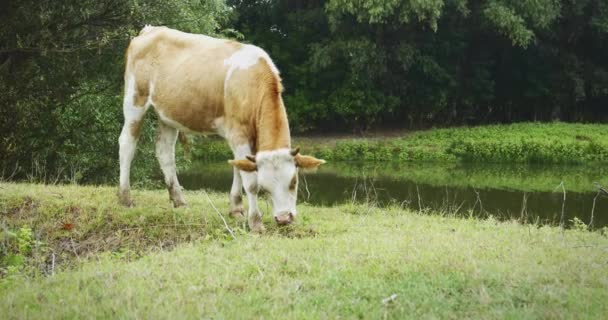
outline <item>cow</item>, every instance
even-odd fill
[[[146,26],[129,44],[126,54],[125,80],[123,107],[124,123],[119,139],[120,183],[118,192],[120,202],[128,207],[133,205],[130,195],[130,169],[146,111],[152,106],[159,119],[156,142],[156,153],[173,206],[178,207],[187,205],[177,178],[175,163],[175,145],[179,133],[216,134],[226,139],[234,155],[234,160],[227,161],[233,166],[233,179],[230,194],[230,215],[237,218],[244,217],[241,191],[245,189],[249,206],[247,214],[248,224],[252,232],[263,232],[264,228],[257,202],[257,194],[262,189],[269,193],[276,223],[280,225],[290,224],[297,216],[296,205],[299,169],[314,170],[326,161],[300,154],[298,148],[292,150],[290,132],[286,111],[281,94],[283,90],[278,69],[264,50],[253,45],[196,34],[187,33],[165,27]]]

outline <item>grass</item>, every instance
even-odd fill
[[[417,132],[400,137],[374,138],[347,138],[333,139],[333,137],[294,137],[293,145],[301,146],[303,152],[314,154],[327,160],[351,161],[355,160],[372,161],[439,161],[448,162],[463,161],[467,162],[520,163],[572,163],[576,164],[602,162],[608,161],[608,125],[601,124],[553,123],[517,123],[517,124],[437,129]],[[193,153],[195,158],[205,160],[224,160],[232,156],[228,146],[220,139],[197,140]]]
[[[115,187],[51,186],[1,183],[0,188],[0,207],[3,256],[23,254],[26,263],[19,268],[7,268],[0,282],[0,308],[7,319],[34,318],[344,318],[510,318],[514,319],[561,318],[604,318],[608,312],[608,275],[605,271],[608,260],[608,238],[599,232],[590,232],[579,222],[574,230],[488,220],[460,219],[439,215],[421,215],[415,212],[350,204],[334,207],[315,207],[301,203],[298,224],[285,228],[276,228],[265,214],[268,233],[255,236],[244,231],[240,222],[227,221],[237,231],[235,240],[227,234],[220,219],[202,192],[185,192],[191,207],[184,209],[171,209],[165,191],[134,191],[134,198],[140,206],[127,210],[116,205]],[[227,210],[227,195],[210,193],[211,200],[223,214]],[[49,256],[64,256],[50,271]],[[15,230],[31,229],[33,241]]]

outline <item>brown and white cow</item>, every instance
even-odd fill
[[[130,166],[135,152],[144,114],[152,105],[159,118],[156,152],[171,199],[176,207],[186,205],[176,174],[174,150],[178,132],[195,133],[215,133],[227,139],[236,159],[228,162],[234,166],[234,174],[230,197],[230,209],[233,216],[243,216],[241,190],[245,188],[249,203],[248,220],[251,231],[264,231],[257,202],[257,192],[262,189],[269,192],[272,202],[274,218],[278,224],[289,224],[297,214],[296,205],[298,178],[298,168],[315,169],[325,161],[309,156],[300,155],[297,150],[291,150],[290,133],[285,108],[281,97],[282,87],[279,72],[266,52],[255,46],[202,35],[186,33],[164,27],[146,27],[130,43],[126,55],[125,88],[123,108],[125,121],[119,140],[120,150],[120,180],[119,197],[122,204],[132,206],[129,189]]]

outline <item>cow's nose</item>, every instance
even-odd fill
[[[294,218],[293,214],[290,212],[288,213],[277,215],[275,216],[275,220],[278,225],[287,225],[293,222]]]

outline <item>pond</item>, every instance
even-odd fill
[[[478,164],[410,163],[403,164],[389,163],[363,163],[343,162],[325,165],[315,173],[300,174],[299,201],[324,206],[348,202],[371,203],[381,206],[391,204],[425,212],[439,212],[448,215],[486,217],[491,216],[502,220],[511,219],[557,225],[563,222],[568,225],[575,216],[587,224],[592,223],[595,229],[608,225],[608,197],[598,193],[597,184],[608,186],[608,170],[601,166],[557,166]],[[216,163],[198,163],[180,174],[180,181],[185,189],[193,190],[205,188],[228,193],[232,182],[232,169],[226,162]]]

